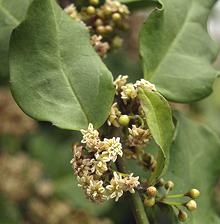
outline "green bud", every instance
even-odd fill
[[[124,126],[128,126],[128,125],[130,121],[130,119],[128,115],[122,115],[119,117],[119,121],[120,125]]]
[[[105,28],[106,32],[112,32],[113,30],[112,26],[108,25],[106,25]]]
[[[174,188],[174,183],[172,181],[168,181],[165,185],[165,188],[171,190]]]
[[[113,21],[117,22],[121,20],[121,15],[118,13],[113,13],[112,16]]]
[[[111,8],[108,6],[104,6],[104,14],[106,15],[110,15],[112,12]]]
[[[192,189],[187,193],[185,195],[192,198],[193,199],[195,199],[199,197],[200,195],[200,191],[196,189]]]
[[[185,204],[185,206],[189,211],[193,211],[197,209],[197,203],[193,200],[191,200]]]
[[[93,5],[98,5],[99,4],[99,0],[89,0],[90,4]]]
[[[149,197],[155,197],[157,194],[157,189],[153,186],[151,186],[147,188],[147,193]]]
[[[144,201],[144,205],[148,207],[151,207],[155,205],[155,201],[156,202],[154,197],[150,197],[152,198],[145,198]]]
[[[96,10],[95,9],[93,6],[88,6],[86,10],[87,14],[92,15],[94,15]]]
[[[104,24],[103,23],[102,19],[96,19],[95,24],[96,26],[100,26]]]
[[[179,221],[184,222],[187,220],[188,216],[186,212],[181,210],[179,210],[179,212],[178,217]]]
[[[157,185],[161,187],[165,185],[165,180],[162,178],[160,178],[157,184],[159,184]]]
[[[115,36],[112,42],[113,49],[114,48],[120,48],[121,47],[123,43],[123,39],[118,36]]]
[[[101,25],[102,26],[98,26],[97,28],[97,32],[100,34],[104,34],[106,31],[105,32],[105,27]]]

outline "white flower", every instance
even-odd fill
[[[134,83],[135,88],[142,87],[147,89],[148,90],[152,91],[156,91],[156,89],[155,85],[146,80],[142,79],[137,81],[136,81],[135,85]]]
[[[94,126],[90,123],[87,130],[83,130],[82,128],[81,132],[83,135],[83,139],[80,141],[83,143],[85,143],[89,150],[95,150],[100,140],[99,137],[99,132],[92,127]]]
[[[122,157],[123,153],[122,148],[122,146],[120,142],[120,138],[118,136],[117,138],[113,137],[112,139],[108,139],[106,138],[101,142],[97,152],[95,155],[96,159],[99,160],[106,162],[112,161],[115,162],[117,158],[118,155]]]
[[[118,108],[117,105],[117,103],[114,103],[111,108],[110,111],[110,112],[107,123],[108,123],[109,126],[114,125],[112,126],[119,127],[120,127],[120,124],[118,122],[119,116],[120,118],[121,113]]]
[[[107,185],[106,188],[109,192],[109,198],[113,199],[114,197],[116,202],[123,194],[122,179],[122,177],[116,172],[114,172],[113,175],[114,175],[110,182],[110,185]]]
[[[130,99],[133,99],[137,97],[137,91],[136,89],[132,83],[130,83],[126,84],[127,85],[121,87],[122,91],[121,93],[121,97],[124,101],[125,102]]]
[[[128,139],[128,143],[130,146],[134,146],[136,147],[146,144],[150,139],[151,135],[149,130],[148,129],[146,130],[140,127],[136,127],[136,125],[132,125],[132,129],[128,128],[129,134]]]
[[[91,180],[89,185],[87,189],[86,188],[86,193],[87,195],[92,201],[97,202],[102,202],[108,199],[107,198],[107,197],[105,193],[105,188],[103,186],[103,181],[99,181]]]
[[[99,176],[100,176],[108,170],[107,163],[103,161],[98,161],[94,159],[93,158],[90,162],[91,166],[91,172],[94,173],[95,173]]]
[[[121,89],[121,87],[125,85],[127,81],[128,78],[127,74],[126,76],[119,75],[114,82],[114,84],[116,88],[117,91]]]
[[[140,185],[139,179],[138,175],[137,177],[133,177],[133,173],[132,173],[128,176],[127,176],[123,179],[124,181],[124,191],[129,191],[131,193],[135,193],[134,187],[135,188],[139,185]]]

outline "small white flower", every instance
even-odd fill
[[[101,160],[107,162],[111,161],[115,162],[117,158],[118,155],[122,157],[123,153],[122,148],[122,146],[120,142],[120,138],[118,137],[113,137],[112,139],[108,139],[106,138],[101,142],[99,148],[98,146],[98,151],[95,155],[95,156],[97,160]]]
[[[118,122],[119,117],[121,116],[121,112],[119,110],[117,106],[117,103],[114,103],[111,108],[110,111],[110,112],[107,123],[108,123],[109,126],[114,125],[112,126],[119,127],[120,127],[120,124]]]
[[[129,83],[121,87],[122,91],[121,93],[121,97],[124,101],[125,102],[130,99],[133,99],[137,97],[137,91],[133,84],[131,83]]]
[[[89,150],[95,150],[100,140],[99,137],[99,132],[92,127],[94,126],[90,123],[87,130],[82,129],[81,132],[83,135],[83,139],[80,141],[83,143],[85,143]]]
[[[128,78],[127,74],[126,76],[119,75],[114,82],[115,87],[118,92],[121,88],[123,86],[126,84]]]
[[[89,185],[87,189],[86,188],[86,193],[87,195],[92,201],[97,202],[102,202],[108,199],[107,198],[107,197],[105,193],[105,188],[103,186],[103,181],[97,181],[91,180]]]
[[[135,88],[142,87],[147,89],[148,90],[152,91],[156,91],[156,89],[155,85],[146,80],[142,79],[137,81],[136,81],[135,85],[134,83]]]

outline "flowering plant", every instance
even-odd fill
[[[219,218],[211,208],[212,202],[209,195],[216,181],[216,174],[220,169],[218,161],[220,141],[216,135],[204,125],[197,123],[179,111],[180,104],[188,104],[203,99],[211,93],[214,80],[219,73],[212,65],[218,51],[218,47],[208,34],[206,24],[210,10],[214,4],[215,0],[100,0],[74,0],[73,3],[61,8],[55,0],[19,0],[19,13],[23,16],[10,15],[4,25],[10,24],[6,34],[8,38],[5,46],[9,60],[9,70],[12,95],[17,103],[25,113],[37,120],[50,122],[58,128],[81,132],[82,139],[73,143],[73,156],[71,164],[79,185],[92,202],[100,204],[112,199],[119,201],[125,195],[131,200],[132,209],[136,222],[140,224],[157,223],[177,223],[186,221],[188,223],[219,223]],[[141,8],[150,13],[149,18],[143,23],[139,35],[139,51],[142,62],[142,75],[137,81],[134,74],[112,74],[105,63],[110,54],[123,45],[123,41],[127,39],[125,33],[129,28],[129,18],[135,10]],[[13,12],[12,5],[3,1],[0,4],[0,11]],[[27,9],[27,16],[23,15]],[[208,209],[208,214],[204,216]]]

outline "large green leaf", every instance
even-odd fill
[[[146,79],[156,84],[158,91],[168,99],[173,101],[182,102],[189,102],[201,99],[210,94],[212,90],[212,84],[218,72],[212,67],[212,62],[216,57],[218,50],[217,44],[213,42],[207,32],[207,18],[212,7],[216,0],[163,0],[163,9],[157,9],[152,13],[143,26],[140,35],[140,53],[143,61],[144,75]]]
[[[163,96],[156,92],[149,91],[145,89],[139,88],[139,98],[143,109],[145,113],[146,119],[148,125],[152,135],[156,143],[161,149],[158,154],[157,163],[158,161],[157,167],[151,178],[151,181],[154,181],[162,175],[165,171],[167,167],[169,160],[169,151],[173,138],[174,131],[174,127],[172,119],[172,113],[170,107],[168,103]]]
[[[155,7],[155,6],[160,8],[161,7],[160,2],[160,0],[119,0],[120,2],[129,6],[129,9],[136,9],[146,7]]]
[[[11,33],[14,28],[19,25],[19,23],[23,20],[26,13],[26,11],[29,5],[32,0],[0,0],[0,59],[1,57],[0,64],[0,77],[6,77],[8,74],[8,55],[9,41]]]
[[[10,61],[11,87],[13,95],[18,104],[27,114],[36,119],[44,121],[49,121],[61,128],[75,130],[87,127],[88,123],[91,122],[97,127],[101,126],[107,118],[113,99],[114,92],[114,88],[111,74],[91,46],[89,40],[89,30],[81,23],[73,20],[63,12],[54,0],[35,0],[30,7],[27,18],[12,34],[10,45]]]
[[[193,187],[199,189],[201,192],[201,196],[198,200],[198,208],[189,218],[186,223],[192,224],[205,223],[218,224],[220,223],[220,219],[213,210],[213,202],[211,198],[213,195],[213,190],[220,173],[220,166],[219,162],[220,154],[220,140],[212,131],[205,126],[194,122],[186,118],[182,115],[177,115],[178,123],[179,121],[177,136],[170,152],[170,167],[166,179],[171,179],[175,184],[174,193],[183,193],[192,188]]]

